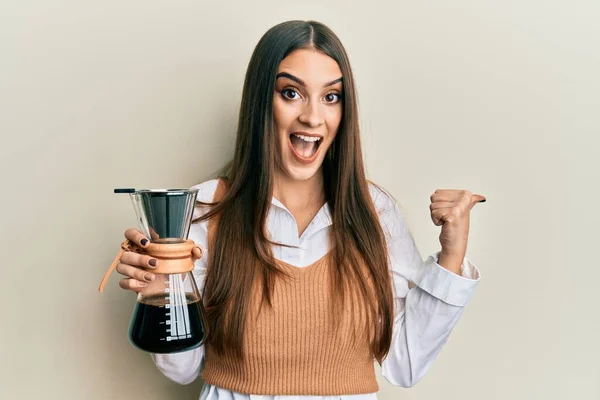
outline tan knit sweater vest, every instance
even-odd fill
[[[311,265],[300,268],[278,260],[276,264],[293,278],[288,281],[276,280],[272,302],[272,309],[265,303],[258,314],[259,306],[262,296],[262,289],[256,284],[249,307],[243,344],[244,362],[230,357],[217,355],[207,343],[205,347],[205,363],[201,376],[204,382],[240,393],[271,395],[335,395],[373,393],[379,391],[374,371],[374,359],[367,339],[351,340],[350,307],[346,307],[341,316],[332,315],[330,309],[329,286],[329,257],[325,256]],[[220,180],[214,201],[219,200],[226,189],[224,183]],[[217,224],[213,218],[209,223],[209,242],[214,235]],[[342,318],[341,327],[336,331],[332,323],[334,318]],[[363,314],[355,312],[356,319]]]

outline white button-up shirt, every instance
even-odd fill
[[[439,250],[423,261],[401,211],[393,199],[374,185],[370,185],[370,192],[386,236],[390,266],[393,278],[394,308],[393,336],[390,350],[382,365],[382,376],[395,386],[410,387],[423,377],[441,350],[471,297],[480,276],[478,269],[465,256],[461,268],[461,276],[449,271],[438,264]],[[274,197],[267,218],[267,227],[272,241],[293,247],[273,245],[273,255],[278,259],[298,267],[304,267],[316,261],[328,252],[330,244],[328,238],[332,223],[331,216],[327,204],[321,208],[300,237],[294,215]],[[159,369],[166,377],[181,384],[189,384],[198,377],[203,366],[205,350],[203,345],[193,350],[172,354],[151,354],[152,358]],[[376,400],[376,393],[339,396],[269,396],[239,393],[205,383],[200,396],[200,400],[267,400],[290,399],[331,400],[342,398],[349,400]],[[189,237],[205,250],[202,258],[197,261],[193,273],[199,289],[203,289],[207,263],[207,221],[191,225]],[[211,203],[219,180],[213,179],[192,187],[199,189],[198,200]],[[417,285],[409,289],[409,281]]]

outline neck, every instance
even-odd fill
[[[287,175],[280,173],[275,173],[273,196],[283,204],[288,210],[300,210],[304,208],[311,208],[315,206],[321,207],[325,200],[324,186],[322,170],[319,170],[314,176],[306,180],[296,180],[290,179]]]

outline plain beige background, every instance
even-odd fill
[[[95,289],[118,248],[124,228],[135,225],[133,209],[127,197],[112,195],[113,187],[186,187],[202,181],[227,161],[232,153],[236,118],[245,68],[255,44],[268,28],[287,19],[315,19],[326,23],[340,36],[349,53],[358,85],[368,176],[392,192],[404,208],[423,257],[439,249],[438,230],[429,218],[429,196],[436,188],[465,188],[488,197],[488,202],[474,208],[467,256],[481,269],[483,278],[471,303],[428,375],[412,389],[395,388],[380,378],[379,399],[520,399],[600,399],[598,283],[599,170],[600,8],[598,1],[464,1],[446,2],[306,1],[302,2],[109,0],[101,1],[4,1],[0,9],[0,141],[2,275],[0,333],[0,399],[197,399],[202,382],[180,387],[160,374],[147,355],[131,347],[126,334],[136,296],[118,289],[116,274],[102,295]]]

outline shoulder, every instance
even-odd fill
[[[200,204],[199,202],[206,203],[212,202],[218,186],[219,179],[212,179],[197,184],[190,187],[191,190],[197,189],[198,190],[196,206],[194,210],[194,219],[198,218],[207,212],[210,206]]]
[[[192,189],[198,189],[197,200],[203,202],[212,202],[214,196],[218,185],[219,179],[211,179],[195,185],[189,188]]]
[[[389,235],[404,235],[408,231],[407,222],[405,218],[404,213],[400,205],[392,195],[381,186],[369,181],[369,191],[381,224],[385,232]]]
[[[369,180],[369,192],[374,205],[379,215],[387,213],[398,207],[397,203],[393,196],[386,190],[381,186]]]

